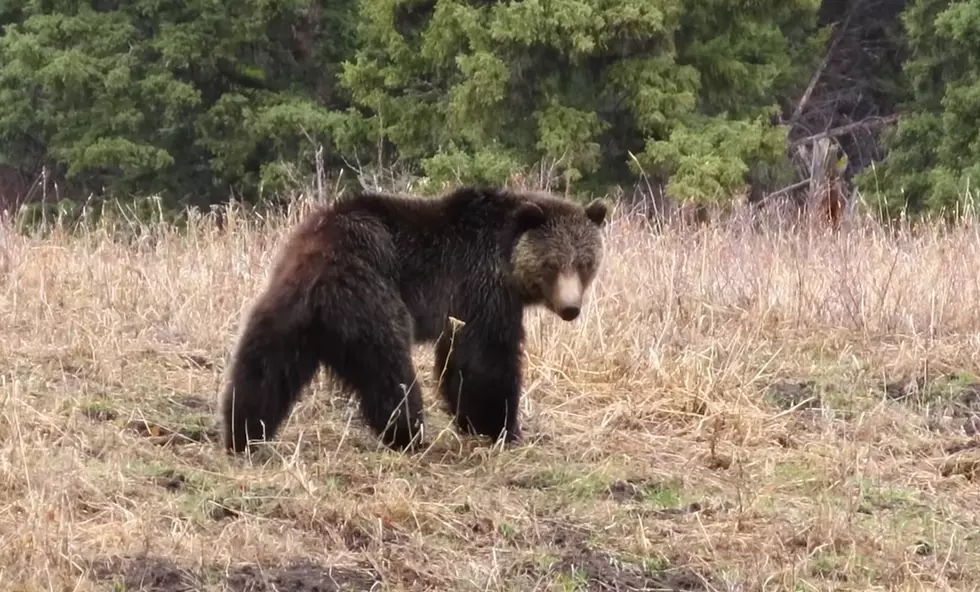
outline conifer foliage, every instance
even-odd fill
[[[424,181],[418,189],[441,190],[447,183],[500,182],[544,163],[576,191],[602,191],[644,180],[662,185],[673,199],[708,202],[728,199],[763,171],[788,171],[787,133],[801,121],[790,116],[819,77],[831,34],[852,11],[854,0],[755,0],[751,2],[659,0],[139,0],[10,0],[0,4],[0,169],[33,179],[43,172],[60,180],[65,194],[126,196],[160,194],[170,203],[215,203],[233,196],[253,200],[274,194],[312,173],[319,147],[326,169],[386,167],[395,161]],[[916,0],[900,11],[903,27],[881,28],[908,49],[904,71],[875,86],[893,90],[889,102],[908,96],[886,158],[857,177],[866,193],[874,189],[887,204],[921,209],[953,205],[979,171],[977,133],[980,5],[973,1]],[[847,80],[846,57],[832,70],[835,80]],[[795,138],[824,130],[795,130]]]

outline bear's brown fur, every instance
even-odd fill
[[[574,320],[602,259],[599,231],[607,216],[607,204],[597,199],[585,207],[557,197],[466,187],[434,200],[365,192],[319,209],[295,227],[280,251],[266,287],[245,319],[234,351],[221,406],[226,449],[245,451],[246,441],[272,438],[321,363],[358,395],[364,419],[386,446],[401,450],[419,441],[423,422],[421,393],[411,355],[412,342],[435,343],[435,373],[448,408],[463,431],[519,442],[521,434],[517,415],[521,384],[522,315],[525,306],[542,304],[567,321]],[[461,328],[450,327],[450,316],[465,322]]]

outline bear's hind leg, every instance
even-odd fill
[[[467,326],[457,332],[455,339],[445,335],[436,343],[434,375],[440,380],[440,391],[459,429],[466,433],[474,433],[497,439],[502,437],[508,443],[518,443],[521,439],[519,415],[521,372],[519,341],[481,339]]]
[[[236,452],[244,452],[250,440],[272,439],[302,392],[320,366],[313,337],[317,328],[302,320],[303,314],[284,314],[285,305],[281,308],[270,305],[271,297],[265,296],[263,301],[250,313],[235,348],[221,402],[221,411],[224,434],[224,448]]]
[[[380,436],[383,445],[401,451],[420,443],[423,424],[423,404],[421,391],[411,354],[411,321],[406,305],[395,295],[379,289],[362,300],[358,315],[333,320],[336,324],[327,326],[338,327],[336,339],[327,339],[322,362],[346,385],[357,394],[362,415],[375,434]]]
[[[363,417],[375,434],[379,435],[383,444],[393,449],[402,450],[419,443],[423,424],[422,397],[410,354],[397,348],[387,350],[363,348],[337,372],[338,376],[357,393]]]

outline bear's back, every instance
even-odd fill
[[[437,198],[419,198],[367,192],[356,194],[319,209],[303,222],[292,242],[294,251],[303,244],[302,251],[312,258],[319,252],[321,260],[333,269],[327,273],[346,273],[354,265],[362,272],[368,269],[394,284],[412,314],[417,340],[434,339],[444,328],[447,315],[461,316],[472,309],[474,301],[481,297],[492,298],[488,291],[509,289],[506,277],[513,238],[506,236],[509,216],[518,203],[515,197],[500,192],[465,189]]]

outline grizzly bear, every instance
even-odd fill
[[[549,195],[467,187],[430,200],[365,191],[316,210],[290,233],[272,268],[268,283],[245,319],[230,364],[221,410],[226,450],[244,452],[247,440],[271,439],[321,364],[358,395],[362,417],[386,447],[401,450],[420,444],[423,425],[422,399],[411,354],[412,343],[435,343],[435,376],[449,412],[462,432],[520,442],[519,410],[524,307],[542,304],[567,322],[575,319],[601,262],[600,230],[607,216],[607,204],[597,199],[584,206]]]

